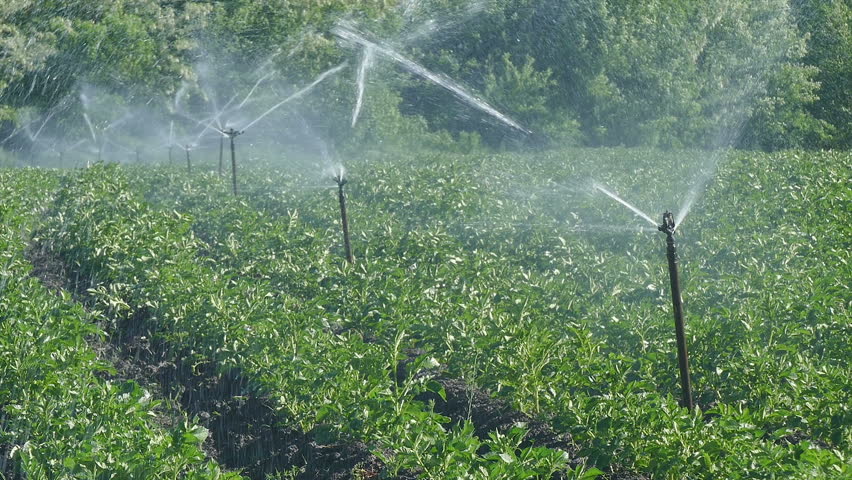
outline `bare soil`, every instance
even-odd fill
[[[217,373],[212,366],[193,367],[181,361],[182,355],[168,352],[165,346],[151,341],[155,325],[150,325],[148,312],[140,310],[113,329],[106,324],[109,341],[92,339],[91,344],[102,359],[115,367],[115,373],[104,375],[116,380],[132,380],[149,390],[155,397],[166,400],[157,421],[166,428],[191,417],[211,432],[202,447],[207,455],[225,468],[238,471],[252,480],[263,480],[270,474],[295,471],[297,479],[329,479],[333,480],[383,478],[384,464],[361,441],[326,444],[316,441],[311,434],[282,423],[269,399],[257,395],[240,372]],[[434,403],[435,411],[457,423],[470,419],[478,437],[485,439],[494,431],[505,433],[518,424],[524,424],[527,434],[521,447],[538,446],[562,450],[571,455],[571,466],[583,464],[586,460],[578,455],[579,449],[569,434],[556,432],[549,424],[514,409],[509,403],[458,379],[441,377],[437,379],[446,392],[446,400],[433,393],[422,393],[417,400]],[[51,289],[65,289],[84,305],[91,301],[86,292],[88,286],[44,245],[32,245],[26,254],[33,267],[31,274]],[[643,474],[615,471],[603,477],[612,480],[647,480]],[[394,478],[405,480],[417,478],[416,472],[404,472]],[[396,373],[398,379],[405,377],[405,363]]]
[[[318,442],[309,434],[282,423],[269,400],[254,394],[238,371],[224,375],[218,374],[211,368],[193,368],[180,361],[181,354],[168,358],[164,346],[151,342],[153,326],[148,324],[148,314],[142,309],[112,330],[106,325],[109,340],[90,339],[90,343],[101,359],[115,367],[115,373],[101,373],[106,379],[135,381],[164,401],[157,422],[167,428],[190,417],[210,431],[210,435],[202,447],[207,455],[225,468],[239,472],[253,480],[264,480],[267,475],[283,472],[297,472],[296,479],[321,479],[340,480],[354,478],[379,478],[384,470],[382,462],[361,441],[326,444]],[[31,274],[53,290],[65,289],[84,305],[90,300],[86,292],[87,285],[81,283],[63,261],[53,256],[45,245],[35,244],[27,250],[27,257],[33,266]],[[396,477],[402,480],[417,477],[409,472]]]

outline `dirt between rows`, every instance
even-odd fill
[[[115,367],[115,373],[102,375],[117,381],[134,380],[164,402],[157,422],[167,428],[190,417],[209,430],[210,434],[202,446],[207,455],[225,468],[238,471],[253,480],[264,480],[268,476],[287,472],[299,479],[351,479],[394,478],[405,480],[418,478],[416,472],[402,472],[395,477],[385,476],[384,465],[365,444],[357,441],[326,444],[316,441],[311,434],[282,423],[271,401],[253,393],[248,381],[236,370],[224,375],[217,372],[212,365],[193,366],[173,359],[184,357],[151,340],[154,326],[149,324],[149,316],[145,310],[140,310],[107,333],[111,336],[107,341],[92,339],[91,344],[101,358]],[[528,431],[521,448],[533,445],[563,450],[571,456],[570,466],[581,465],[586,460],[577,456],[578,449],[569,433],[558,433],[548,424],[515,410],[505,401],[491,397],[486,391],[473,387],[462,380],[438,377],[446,393],[445,399],[433,393],[423,393],[416,399],[434,404],[435,411],[457,424],[468,419],[475,425],[475,434],[485,440],[492,431],[505,433],[521,422]],[[92,300],[85,291],[89,286],[68,269],[63,261],[53,256],[46,245],[35,244],[26,253],[33,267],[31,274],[51,289],[66,289],[83,305]],[[603,477],[610,480],[642,480],[648,477],[632,472],[615,472]]]
[[[378,478],[384,470],[384,464],[361,441],[326,444],[315,441],[310,434],[282,423],[270,401],[252,393],[243,377],[236,371],[223,375],[216,373],[213,368],[188,365],[167,356],[165,346],[151,342],[153,326],[148,323],[148,314],[142,309],[113,329],[106,325],[109,340],[90,339],[90,343],[101,359],[114,366],[116,372],[100,374],[105,378],[117,381],[133,380],[149,390],[155,398],[163,400],[156,422],[167,428],[190,417],[209,430],[210,434],[202,446],[206,454],[226,469],[238,471],[252,480],[265,480],[269,474],[292,473],[298,479],[321,479]],[[54,257],[45,244],[34,244],[27,250],[26,255],[33,267],[31,274],[52,290],[67,290],[83,305],[92,302],[85,290],[90,286],[78,279],[62,260]],[[403,473],[395,478],[405,480],[416,478],[412,473]],[[183,358],[179,353],[170,357]]]
[[[569,465],[573,468],[585,464],[585,458],[577,456],[579,449],[569,433],[558,433],[548,423],[538,420],[515,409],[505,400],[492,397],[486,391],[473,387],[461,379],[440,378],[436,379],[444,388],[445,399],[433,392],[427,392],[418,396],[419,401],[434,402],[435,412],[450,418],[455,424],[470,420],[474,426],[475,435],[482,439],[487,439],[490,432],[506,433],[519,424],[523,424],[527,434],[519,448],[525,448],[533,446],[562,450],[570,455]],[[636,472],[622,471],[615,471],[604,475],[601,479],[612,480],[645,480],[649,478]],[[554,478],[562,478],[559,474]]]

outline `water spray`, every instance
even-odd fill
[[[231,160],[232,172],[232,179],[233,193],[235,197],[237,194],[237,172],[236,167],[235,144],[234,138],[244,133],[244,131],[237,131],[232,127],[227,130],[221,132],[228,137],[230,141]],[[220,157],[220,173],[221,171],[221,155]]]
[[[318,76],[312,83],[292,94],[280,102],[274,105],[255,119],[247,124],[243,129],[243,131],[247,130],[267,116],[285,104],[301,97],[310,91],[328,77],[335,74],[347,66],[347,62],[343,62],[337,66],[329,69]]]
[[[674,237],[676,227],[673,214],[667,211],[663,214],[663,222],[657,229],[666,234],[667,252],[671,289],[678,353],[678,360],[682,392],[682,405],[690,410],[694,409],[690,376],[688,354],[685,333],[682,299],[680,289],[678,266],[678,259]]]
[[[606,187],[596,182],[592,182],[592,187],[606,195],[653,225],[660,231],[666,234],[667,253],[671,290],[678,354],[678,360],[682,393],[682,405],[690,410],[694,409],[685,332],[685,326],[678,268],[678,259],[674,237],[677,226],[673,214],[667,211],[663,214],[663,223],[658,227],[651,217],[635,206],[631,204]]]
[[[101,163],[102,159],[102,156],[103,144],[99,144],[97,145],[96,154],[96,163]],[[91,159],[87,158],[86,164],[86,168],[90,168],[91,166]]]
[[[345,254],[347,262],[354,263],[354,258],[352,253],[349,230],[349,226],[344,187],[347,182],[344,176],[344,170],[341,168],[338,174],[333,177],[338,186],[338,193],[341,216],[341,222],[343,233]]]
[[[343,40],[358,44],[397,63],[410,72],[434,83],[446,89],[469,105],[489,115],[507,125],[523,133],[528,134],[533,133],[506,115],[498,111],[484,100],[469,92],[458,83],[445,75],[433,72],[401,54],[383,42],[369,40],[366,34],[359,32],[352,23],[340,22],[331,29],[331,33]]]

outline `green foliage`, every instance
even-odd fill
[[[519,468],[537,477],[565,466],[563,454],[543,448],[524,453],[511,468],[478,453],[480,440],[464,439],[466,456],[474,455],[471,462],[458,464],[453,460],[462,444],[443,427],[447,420],[415,398],[422,392],[434,390],[431,374],[394,378],[411,338],[402,324],[389,333],[388,342],[370,342],[363,334],[349,331],[350,312],[338,310],[331,301],[343,295],[363,295],[350,289],[345,280],[350,274],[372,283],[376,275],[340,266],[316,232],[293,224],[269,224],[239,201],[222,203],[211,216],[199,219],[210,226],[194,235],[192,217],[175,211],[160,211],[149,206],[129,185],[124,173],[115,168],[93,168],[67,185],[57,198],[57,221],[49,223],[45,234],[52,239],[56,253],[79,267],[80,276],[91,279],[90,293],[96,300],[96,306],[110,318],[130,317],[143,309],[150,318],[154,340],[169,346],[173,361],[187,362],[192,366],[211,365],[223,374],[236,370],[250,380],[245,393],[272,398],[283,422],[293,423],[322,442],[357,439],[368,442],[377,454],[382,454],[392,470],[419,468],[427,478],[445,478],[467,471],[476,478],[488,478],[492,470],[509,479]],[[254,259],[253,253],[291,240],[294,246],[279,257],[278,266],[295,266],[307,256],[320,261],[310,269],[322,269],[321,277],[301,268],[272,279]],[[190,202],[207,211],[211,193],[184,183]],[[230,260],[223,263],[199,254],[204,250],[217,254],[230,251]],[[256,244],[241,239],[244,232],[257,229]],[[434,363],[419,359],[424,370]],[[328,295],[314,296],[313,287]]]
[[[224,473],[206,458],[200,447],[207,430],[185,421],[165,429],[154,420],[162,414],[160,402],[133,381],[104,380],[104,373],[112,372],[112,367],[99,360],[88,341],[103,341],[104,333],[95,325],[91,316],[64,291],[57,295],[31,276],[32,267],[24,258],[31,232],[58,186],[58,176],[43,171],[29,169],[0,171],[0,188],[4,201],[0,214],[0,361],[0,443],[3,447],[3,475],[11,474],[15,478],[156,478],[237,479],[238,475]]]
[[[818,69],[814,79],[821,85],[817,94],[819,98],[809,106],[809,110],[816,118],[829,124],[836,130],[833,135],[833,141],[827,144],[841,148],[849,148],[852,144],[852,100],[848,94],[852,86],[852,60],[848,53],[852,47],[852,5],[841,0],[797,0],[792,2],[800,30],[808,36],[808,51],[803,60],[806,64]]]
[[[216,81],[215,95],[229,95],[234,86],[255,83],[249,74],[267,58],[290,85],[303,85],[327,69],[348,59],[350,72],[310,99],[306,111],[318,112],[326,131],[347,132],[354,99],[352,83],[360,52],[343,47],[328,31],[339,19],[348,18],[426,67],[449,75],[556,145],[574,144],[714,148],[734,143],[753,149],[845,147],[850,144],[849,88],[852,9],[842,0],[681,1],[657,0],[648,2],[588,0],[566,4],[552,0],[495,0],[487,2],[437,0],[402,3],[377,1],[351,3],[343,0],[280,2],[245,0],[231,2],[120,0],[96,3],[26,0],[4,5],[0,31],[0,120],[7,128],[20,120],[19,108],[53,108],[82,81],[142,104],[155,96],[157,108],[163,111],[180,85]],[[441,88],[404,74],[395,74],[391,60],[379,57],[381,85],[366,102],[374,111],[369,133],[334,136],[337,144],[351,143],[352,136],[366,140],[399,138],[400,124],[405,137],[424,138],[423,124],[438,135],[420,143],[461,142],[448,148],[471,150],[470,138],[480,138],[485,146],[503,147],[519,141]],[[216,65],[216,72],[203,73],[207,61]],[[200,88],[190,95],[205,97]]]
[[[111,316],[128,316],[143,308],[150,317],[154,335],[181,359],[227,372],[237,370],[248,380],[247,393],[275,399],[282,422],[298,425],[321,440],[361,440],[387,463],[391,473],[407,467],[432,478],[546,477],[555,469],[578,478],[597,474],[590,468],[569,472],[559,451],[519,443],[522,432],[493,432],[489,439],[471,434],[470,424],[450,425],[417,397],[424,392],[442,393],[436,375],[459,378],[572,435],[583,456],[600,469],[618,465],[664,478],[753,478],[790,477],[841,478],[849,473],[850,426],[849,315],[848,188],[849,154],[733,154],[678,235],[695,387],[700,410],[692,413],[679,408],[662,243],[657,235],[597,233],[596,225],[633,223],[634,216],[608,199],[557,187],[593,175],[640,205],[671,205],[658,186],[659,177],[689,180],[696,153],[613,149],[552,152],[529,155],[372,154],[368,162],[347,165],[353,173],[348,188],[357,264],[349,266],[342,259],[334,191],[301,188],[317,180],[270,169],[244,169],[242,180],[254,187],[238,200],[228,193],[229,184],[213,175],[189,176],[177,170],[93,169],[67,185],[57,201],[58,212],[43,235],[54,240],[57,252],[91,281],[97,307]]]
[[[814,147],[830,145],[830,141],[835,130],[831,124],[812,115],[807,107],[818,100],[819,85],[814,79],[819,70],[815,67],[799,67],[787,64],[781,67],[774,75],[768,86],[767,93],[758,100],[740,143],[755,149],[772,150]]]
[[[571,118],[569,113],[551,107],[555,99],[557,82],[552,80],[552,70],[539,71],[535,69],[534,58],[527,56],[522,65],[517,65],[512,61],[511,54],[505,52],[499,60],[490,59],[486,65],[487,73],[484,80],[484,96],[512,113],[523,124],[534,130],[543,132],[551,139],[561,145],[578,144],[581,137],[579,122]]]

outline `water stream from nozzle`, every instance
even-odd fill
[[[357,122],[363,104],[363,100],[366,86],[366,80],[367,72],[370,68],[372,64],[374,55],[374,49],[369,46],[364,48],[362,59],[358,69],[357,80],[357,91],[356,104],[353,111],[351,126],[354,128]]]
[[[620,197],[616,194],[602,185],[596,182],[591,185],[595,188],[629,209],[637,215],[649,222],[649,223],[655,227],[657,227],[656,223],[651,217]]]
[[[527,134],[531,132],[506,115],[500,112],[483,100],[469,92],[456,82],[445,75],[432,72],[422,66],[399,53],[385,44],[368,40],[365,35],[357,31],[353,25],[342,22],[336,25],[330,32],[342,39],[361,45],[365,48],[371,48],[376,52],[400,64],[403,68],[448,90],[466,103],[509,126]]]

